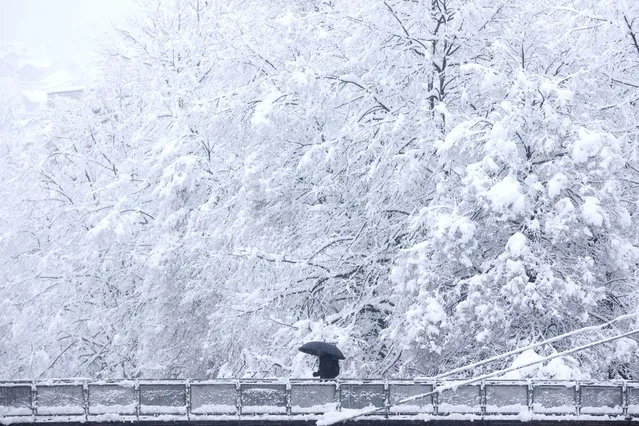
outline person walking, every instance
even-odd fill
[[[338,376],[340,372],[339,364],[339,360],[333,356],[328,354],[324,354],[319,357],[319,368],[317,372],[312,372],[314,377],[320,376],[320,379],[332,379]]]
[[[335,344],[319,341],[312,341],[300,346],[298,351],[319,357],[319,368],[317,372],[313,372],[314,378],[319,376],[321,380],[332,379],[338,376],[340,372],[339,360],[346,358]]]

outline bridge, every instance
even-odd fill
[[[627,381],[597,382],[577,381],[487,381],[470,385],[462,385],[408,403],[398,404],[403,399],[431,392],[438,386],[452,383],[423,380],[348,380],[326,381],[297,379],[279,380],[220,379],[216,380],[151,380],[117,381],[55,380],[0,382],[0,424],[59,423],[81,423],[100,424],[112,422],[159,423],[198,423],[210,425],[233,423],[271,425],[282,423],[289,425],[312,424],[326,414],[377,406],[378,410],[357,420],[357,425],[391,423],[398,425],[427,421],[432,423],[461,424],[472,422],[503,424],[526,421],[544,424],[564,421],[599,425],[639,420],[639,382]]]

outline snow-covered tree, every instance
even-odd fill
[[[482,0],[374,1],[147,1],[145,14],[105,56],[101,77],[80,101],[60,99],[49,115],[48,139],[29,145],[24,162],[33,166],[25,219],[11,224],[31,236],[23,251],[0,246],[11,258],[0,300],[9,301],[10,320],[0,323],[0,332],[8,345],[0,375],[14,377],[81,375],[108,377],[309,376],[312,360],[296,351],[307,340],[334,340],[347,354],[344,376],[408,376],[430,374],[634,310],[637,255],[637,71],[637,8],[620,3],[611,9],[593,1],[491,2]],[[574,358],[575,370],[597,378],[632,360],[633,344],[621,351]],[[18,345],[25,333],[33,345]]]
[[[592,321],[628,312],[636,303],[633,287],[638,254],[633,214],[636,198],[624,196],[624,186],[628,154],[625,134],[612,133],[607,122],[594,118],[587,101],[599,64],[585,64],[579,52],[571,51],[575,28],[568,27],[558,41],[549,34],[559,34],[566,21],[564,15],[538,5],[499,27],[501,35],[494,40],[489,59],[505,55],[502,60],[467,62],[462,70],[470,74],[464,95],[478,112],[468,115],[437,144],[438,178],[436,196],[415,217],[414,231],[421,239],[400,257],[392,275],[403,307],[395,312],[395,326],[390,329],[387,338],[410,350],[405,366],[427,374],[439,373],[460,362],[469,362],[585,325]],[[582,356],[583,369],[594,375],[607,362]],[[587,115],[595,120],[583,121]]]

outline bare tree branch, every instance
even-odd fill
[[[636,18],[631,21],[629,21],[627,16],[624,15],[624,19],[629,30],[629,34],[633,41],[633,43],[638,54],[639,54],[639,42],[637,38],[637,33],[634,31],[633,26],[634,21]]]

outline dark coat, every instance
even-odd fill
[[[319,357],[319,371],[313,373],[313,376],[318,376],[322,379],[330,379],[334,378],[338,376],[340,371],[339,364],[338,360],[332,356],[328,355],[323,355]]]

